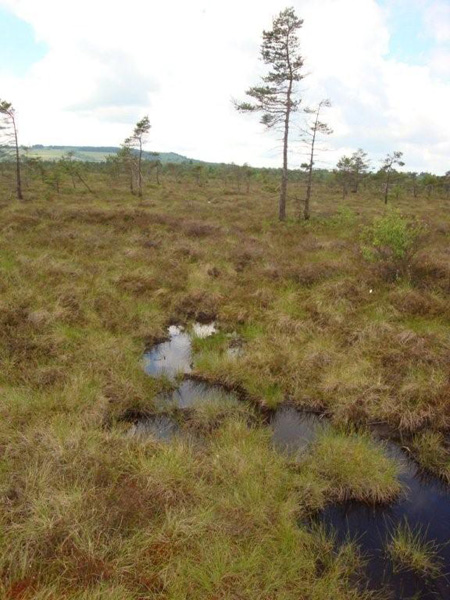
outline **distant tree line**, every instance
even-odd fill
[[[438,176],[423,172],[400,172],[393,168],[387,171],[383,164],[378,170],[371,170],[367,153],[359,149],[353,155],[341,158],[334,169],[315,168],[311,171],[307,162],[297,169],[288,169],[288,182],[292,190],[292,198],[298,209],[305,210],[305,199],[312,188],[317,188],[317,195],[328,190],[345,198],[350,195],[364,194],[376,195],[385,202],[386,186],[388,182],[388,201],[395,200],[407,195],[413,198],[427,200],[435,195],[443,195],[450,198],[450,170],[446,175]],[[22,186],[25,199],[28,188],[38,182],[51,193],[58,194],[81,190],[93,194],[100,183],[118,190],[128,190],[139,198],[137,157],[122,155],[122,151],[103,162],[88,162],[75,159],[72,152],[67,152],[58,160],[45,160],[39,157],[29,156],[24,149],[21,161]],[[257,189],[272,195],[279,193],[282,171],[278,168],[255,168],[247,165],[198,163],[194,161],[179,163],[162,163],[157,153],[141,162],[141,181],[143,190],[171,183],[183,184],[200,188],[220,187],[224,192],[239,195],[246,195]],[[15,176],[15,162],[10,159],[0,163],[0,177],[10,180]]]
[[[310,219],[313,184],[321,182],[339,186],[344,198],[350,193],[358,193],[362,185],[381,190],[385,205],[391,196],[398,197],[408,188],[416,199],[423,192],[429,197],[438,189],[450,195],[450,170],[443,178],[427,173],[403,173],[396,169],[405,165],[402,152],[397,151],[387,154],[378,170],[373,173],[367,153],[361,148],[349,156],[341,156],[333,171],[316,168],[317,154],[323,150],[322,140],[333,132],[323,120],[323,111],[331,106],[329,99],[323,99],[315,106],[302,108],[298,84],[305,77],[303,58],[300,53],[298,35],[304,21],[297,17],[293,8],[286,8],[273,19],[272,28],[262,33],[261,59],[268,69],[260,84],[251,87],[246,91],[247,101],[234,101],[236,109],[242,113],[260,113],[263,126],[280,132],[282,143],[282,165],[280,169],[257,169],[244,165],[211,165],[198,163],[162,164],[158,153],[143,153],[151,127],[149,117],[145,116],[139,120],[116,154],[107,157],[104,165],[93,165],[77,160],[73,152],[66,153],[60,160],[51,162],[34,157],[28,157],[19,144],[15,110],[11,103],[0,100],[0,163],[7,171],[13,164],[17,199],[23,200],[22,166],[26,167],[26,173],[38,178],[48,187],[59,193],[64,182],[69,181],[74,189],[79,184],[90,193],[95,193],[88,179],[88,173],[93,170],[107,173],[113,183],[120,185],[124,180],[132,195],[143,197],[144,182],[153,182],[159,186],[162,177],[174,178],[178,181],[190,179],[198,186],[206,186],[209,179],[222,179],[224,185],[232,187],[238,193],[249,193],[252,182],[257,180],[267,191],[279,192],[278,218],[285,221],[288,184],[297,182],[304,185],[304,193],[298,197],[298,218]],[[299,169],[289,169],[288,162],[289,143],[293,116],[297,113],[303,115],[304,124],[300,129],[299,139],[303,143],[307,159]]]

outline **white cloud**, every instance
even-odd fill
[[[431,54],[430,59],[430,67],[432,71],[435,75],[444,79],[450,80],[450,48],[447,49],[443,48],[435,48]]]
[[[450,42],[450,3],[446,0],[433,0],[429,5],[425,13],[425,24],[428,31],[434,38],[438,42]]]
[[[50,48],[46,56],[32,67],[24,78],[2,77],[1,96],[13,100],[18,109],[23,143],[117,145],[127,136],[138,118],[148,112],[152,124],[150,148],[177,151],[197,158],[260,165],[279,165],[278,144],[253,118],[236,114],[230,98],[242,98],[246,89],[257,81],[264,68],[258,58],[262,29],[269,29],[272,17],[285,7],[285,0],[227,0],[174,0],[164,3],[153,0],[129,0],[126,4],[102,0],[80,0],[72,3],[50,0],[0,0],[1,4],[32,25],[38,38]],[[326,143],[333,148],[324,158],[331,167],[342,153],[361,146],[376,158],[393,150],[405,150],[406,169],[448,171],[450,124],[447,114],[450,103],[450,87],[442,54],[435,54],[428,67],[407,65],[389,59],[389,30],[385,12],[375,0],[291,0],[299,16],[305,20],[299,39],[309,75],[301,84],[308,104],[327,96],[334,102],[328,116],[335,133]],[[424,12],[427,26],[439,42],[447,36],[442,15],[448,2],[416,0],[427,5]],[[292,156],[300,164],[301,157]]]

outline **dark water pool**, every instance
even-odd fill
[[[272,438],[275,446],[278,450],[287,452],[293,454],[305,450],[309,444],[313,441],[316,436],[319,429],[324,426],[324,421],[314,414],[305,412],[301,412],[290,406],[282,406],[275,411],[269,421],[272,429]]]
[[[446,575],[450,569],[450,496],[448,487],[440,482],[437,478],[424,476],[418,469],[414,462],[408,459],[400,449],[393,444],[389,444],[388,449],[391,456],[401,462],[403,469],[400,479],[405,487],[405,495],[396,502],[384,507],[372,507],[356,502],[348,502],[341,505],[331,505],[322,512],[319,518],[326,526],[335,529],[338,541],[342,541],[347,537],[356,538],[361,549],[368,560],[366,572],[370,589],[389,588],[392,598],[400,600],[411,598],[430,599],[450,599],[450,580]],[[394,572],[392,563],[386,556],[386,546],[389,535],[395,526],[406,521],[413,530],[420,527],[427,540],[433,540],[439,544],[439,555],[443,562],[442,576],[434,580],[416,575],[411,572]]]
[[[130,433],[134,435],[151,435],[166,442],[181,431],[175,419],[163,412],[174,408],[181,409],[188,409],[195,405],[229,399],[236,399],[235,395],[226,391],[220,386],[191,379],[181,379],[192,372],[192,336],[204,338],[216,333],[215,323],[207,324],[194,323],[189,329],[179,326],[171,326],[168,330],[168,339],[154,346],[144,354],[144,369],[150,376],[164,376],[174,383],[180,375],[178,386],[172,391],[158,395],[155,399],[157,407],[163,413],[156,415],[144,417],[135,423]]]
[[[176,389],[169,393],[160,395],[156,397],[156,402],[159,407],[174,407],[182,409],[191,407],[203,403],[208,403],[219,400],[224,400],[228,398],[232,399],[236,399],[235,395],[226,391],[220,386],[190,379],[184,379]]]
[[[192,369],[192,350],[191,343],[193,335],[202,338],[208,337],[216,332],[215,324],[206,324],[194,323],[189,331],[181,326],[177,326],[173,325],[168,328],[168,339],[161,343],[157,344],[144,353],[144,369],[149,375],[156,376],[165,376],[169,379],[174,380],[178,374],[189,374]]]
[[[134,423],[130,431],[130,435],[137,436],[148,436],[150,435],[159,440],[170,441],[179,431],[179,427],[176,421],[168,415],[161,414],[140,419]]]
[[[144,368],[147,373],[152,376],[164,376],[173,381],[178,374],[186,374],[191,372],[192,364],[191,335],[181,327],[177,326],[171,326],[168,331],[169,337],[167,341],[157,344],[144,354]]]
[[[355,502],[328,506],[317,518],[327,528],[334,530],[339,544],[349,538],[356,539],[367,561],[367,586],[372,589],[383,589],[391,599],[402,600],[415,598],[423,600],[440,599],[450,600],[450,582],[446,574],[450,569],[450,495],[448,486],[443,485],[437,478],[423,476],[413,461],[394,443],[388,441],[387,450],[391,457],[401,462],[403,467],[400,479],[405,488],[405,494],[396,502],[387,506],[374,507]],[[394,572],[392,563],[386,555],[386,547],[390,533],[396,526],[405,521],[413,528],[420,527],[426,534],[426,538],[439,544],[439,554],[444,564],[443,573],[438,579],[430,579],[407,572]],[[190,331],[177,326],[169,328],[169,339],[155,346],[144,355],[144,368],[149,375],[158,376],[163,375],[174,381],[178,374],[189,375],[192,370],[192,357],[191,338],[193,334],[204,337],[215,333],[214,325],[207,326],[195,324]],[[269,421],[273,434],[274,445],[278,450],[292,453],[304,451],[326,422],[316,415],[299,411],[292,407],[284,406],[274,412]],[[159,396],[160,407],[169,406],[185,409],[198,402],[208,402],[219,397],[236,397],[217,386],[184,378],[174,392]],[[150,433],[161,439],[168,440],[178,432],[178,425],[167,416],[161,415],[135,424],[135,433]]]

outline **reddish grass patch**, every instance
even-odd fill
[[[32,599],[36,591],[36,581],[32,578],[27,578],[20,580],[13,583],[11,585],[6,591],[6,595],[5,600],[27,600]]]

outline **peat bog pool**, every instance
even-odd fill
[[[366,570],[369,587],[373,589],[387,587],[392,590],[392,597],[399,600],[416,598],[421,600],[442,599],[450,599],[450,581],[447,575],[450,568],[450,489],[436,478],[422,474],[413,461],[407,458],[402,450],[393,443],[388,443],[389,454],[401,462],[403,469],[399,478],[405,489],[405,493],[397,502],[384,506],[371,506],[356,502],[327,506],[317,518],[335,531],[338,543],[349,537],[357,540],[359,546],[368,560]],[[387,558],[385,550],[388,538],[394,527],[406,521],[413,531],[419,528],[426,533],[426,540],[434,540],[439,546],[439,556],[442,561],[442,576],[433,579],[417,575],[410,571],[394,572],[392,562]]]
[[[384,442],[390,456],[402,464],[402,472],[399,478],[406,491],[395,503],[381,506],[373,506],[358,502],[351,502],[329,505],[314,518],[335,534],[337,544],[355,538],[366,560],[366,586],[371,589],[387,591],[389,598],[397,600],[415,599],[426,600],[450,598],[450,577],[446,577],[450,569],[450,489],[437,478],[422,473],[418,467],[395,442]],[[168,339],[154,346],[144,354],[144,369],[150,376],[164,376],[173,383],[180,382],[173,391],[159,395],[157,401],[162,409],[166,406],[174,406],[178,409],[187,409],[195,403],[208,402],[219,397],[237,399],[236,395],[225,390],[220,386],[188,378],[192,371],[192,335],[204,338],[217,332],[215,324],[203,325],[196,323],[189,329],[178,326],[171,326],[168,331]],[[418,575],[410,571],[397,571],[386,554],[386,547],[391,533],[396,526],[406,521],[412,530],[420,528],[428,540],[433,540],[438,546],[438,553],[442,563],[441,575],[435,578]],[[282,406],[272,412],[267,422],[271,428],[274,447],[283,452],[294,454],[305,450],[326,422],[317,415],[300,411],[290,406]],[[161,414],[136,420],[132,429],[133,434],[154,436],[167,441],[180,432],[180,427],[176,420],[167,414]],[[176,379],[179,374],[184,376],[183,380]]]

